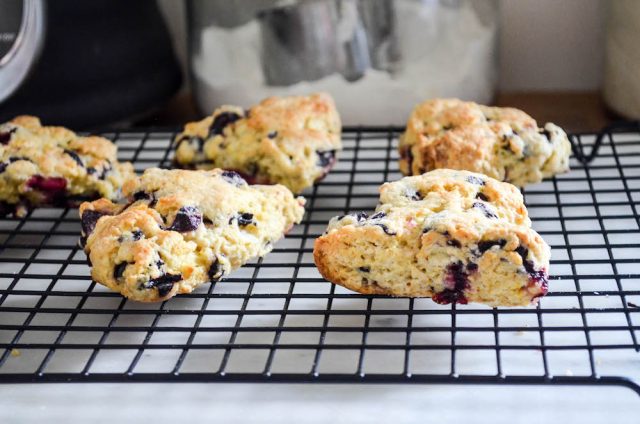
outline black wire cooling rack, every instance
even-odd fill
[[[171,381],[457,383],[572,384],[625,385],[640,393],[640,355],[639,351],[640,307],[640,128],[636,125],[621,132],[608,131],[598,138],[593,133],[573,136],[574,152],[587,164],[572,158],[572,172],[525,189],[524,195],[536,230],[553,246],[551,292],[534,308],[491,308],[480,305],[437,305],[429,299],[407,299],[357,295],[322,280],[312,261],[312,244],[332,216],[361,210],[372,211],[377,203],[377,188],[382,182],[399,178],[396,147],[399,128],[348,128],[344,134],[344,150],[333,173],[307,193],[306,218],[266,256],[245,266],[224,280],[160,304],[143,304],[129,301],[91,281],[83,252],[77,246],[80,227],[76,209],[37,209],[23,219],[0,219],[0,382],[167,382]],[[121,159],[133,161],[138,171],[154,165],[170,166],[172,131],[104,133],[118,143]]]

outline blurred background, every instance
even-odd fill
[[[38,114],[48,121],[83,128],[111,126],[172,126],[203,116],[222,104],[236,104],[246,107],[269,95],[328,91],[335,97],[346,125],[403,125],[413,105],[429,97],[453,96],[480,102],[521,107],[540,121],[553,121],[572,131],[598,130],[615,119],[640,119],[640,48],[640,2],[633,0],[295,0],[149,0],[133,2],[118,0],[85,2],[24,0],[0,0],[0,120],[22,113]]]

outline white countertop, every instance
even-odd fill
[[[630,389],[614,387],[485,386],[417,385],[329,385],[253,384],[42,384],[0,386],[0,423],[66,423],[73,422],[110,423],[131,422],[178,423],[182,422],[259,423],[358,423],[391,422],[395,424],[421,422],[455,423],[464,422],[502,424],[573,422],[577,424],[637,422],[640,412],[640,398]]]

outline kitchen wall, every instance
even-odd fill
[[[500,44],[501,66],[501,91],[544,90],[597,90],[602,83],[604,40],[604,24],[606,12],[606,0],[501,0],[501,40]]]
[[[604,25],[606,8],[606,0],[501,0],[501,10],[500,70],[501,74],[500,89],[504,91],[549,91],[568,90],[575,91],[596,90],[600,87],[602,79],[602,69]],[[177,52],[186,70],[186,41],[184,2],[172,0],[158,0],[172,30]]]

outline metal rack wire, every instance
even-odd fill
[[[0,219],[0,382],[179,381],[449,383],[580,384],[625,385],[640,393],[639,343],[640,317],[640,214],[640,129],[637,125],[622,132],[609,131],[598,140],[598,149],[587,155],[597,138],[594,134],[573,135],[574,151],[584,163],[572,158],[572,172],[528,188],[524,194],[535,227],[553,247],[551,291],[535,308],[491,308],[480,305],[441,306],[428,299],[401,299],[355,294],[322,280],[312,262],[313,240],[323,231],[330,216],[362,210],[371,211],[377,203],[377,186],[385,181],[399,178],[396,147],[399,128],[348,128],[344,134],[345,149],[335,170],[322,182],[307,192],[306,218],[270,254],[243,267],[227,279],[159,304],[142,304],[129,301],[91,281],[83,252],[77,246],[79,222],[75,209],[37,209],[23,219]],[[120,159],[133,161],[138,171],[153,165],[170,166],[172,131],[105,133],[119,144]]]

